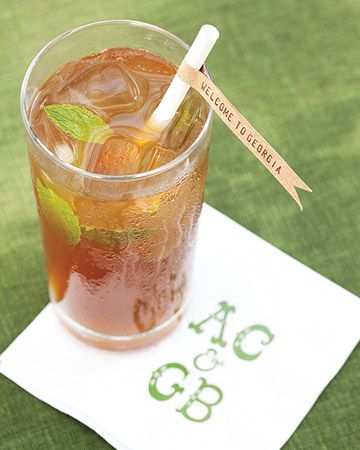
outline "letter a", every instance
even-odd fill
[[[196,324],[197,323],[192,322],[189,324],[189,328],[194,330],[198,334],[203,332],[202,326],[210,320],[214,320],[218,321],[221,325],[220,332],[218,337],[213,336],[210,341],[214,344],[217,344],[222,347],[226,347],[226,342],[223,338],[224,330],[226,323],[227,316],[230,312],[234,313],[236,310],[234,306],[230,305],[225,301],[222,301],[218,304],[220,305],[220,309],[202,321]]]
[[[220,403],[223,397],[223,394],[219,387],[207,383],[206,379],[201,377],[200,379],[201,383],[197,389],[189,398],[182,408],[176,410],[179,412],[186,418],[191,421],[196,422],[205,422],[211,417],[212,407]],[[195,402],[199,403],[205,406],[206,410],[205,414],[201,417],[194,417],[189,414],[189,410]],[[201,393],[205,390],[211,390],[216,392],[217,396],[216,400],[212,402],[208,402],[203,400],[199,398]],[[199,409],[195,408],[197,411]]]

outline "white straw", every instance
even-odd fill
[[[161,131],[170,123],[183,100],[189,88],[189,86],[179,78],[177,74],[176,74],[160,103],[150,118],[148,124],[150,128]],[[219,36],[219,32],[213,25],[203,25],[200,30],[184,59],[192,67],[197,70],[201,68]]]

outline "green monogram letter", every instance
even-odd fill
[[[182,379],[185,379],[189,373],[187,369],[182,365],[178,363],[169,363],[162,366],[158,369],[152,373],[152,376],[149,383],[149,392],[151,396],[157,400],[162,401],[167,400],[173,397],[177,393],[182,393],[185,389],[176,383],[171,385],[172,390],[170,393],[166,394],[160,392],[157,387],[157,383],[158,379],[162,376],[164,372],[170,369],[175,369],[180,371],[183,375]]]
[[[241,346],[243,341],[247,335],[254,331],[261,331],[267,336],[267,340],[261,340],[261,345],[267,345],[273,340],[274,336],[266,326],[260,325],[253,325],[243,330],[236,335],[233,345],[234,352],[238,358],[245,360],[251,361],[256,359],[261,353],[261,350],[257,353],[253,354],[249,354],[243,351]]]
[[[219,322],[221,325],[220,333],[218,337],[211,337],[211,343],[220,345],[222,347],[226,347],[226,342],[223,338],[224,330],[226,323],[227,316],[230,312],[234,313],[236,310],[234,306],[230,305],[225,301],[222,301],[218,304],[220,305],[220,309],[202,321],[196,324],[192,322],[189,324],[189,328],[193,329],[198,335],[203,332],[202,326],[209,321],[213,319]]]
[[[204,422],[208,420],[211,416],[212,407],[219,404],[223,397],[223,393],[217,386],[207,383],[206,379],[201,377],[200,379],[201,383],[197,389],[189,398],[182,408],[176,410],[179,412],[186,418],[191,421],[196,422]],[[195,402],[199,403],[205,407],[204,415],[199,417],[194,417],[189,414],[189,410]],[[199,398],[200,395],[204,390],[213,391],[217,394],[217,399],[212,402],[208,402]],[[195,410],[199,411],[197,407]]]

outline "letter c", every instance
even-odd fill
[[[263,332],[266,336],[268,340],[262,340],[259,342],[263,345],[268,345],[274,338],[274,336],[266,326],[262,325],[253,325],[243,330],[237,334],[234,340],[233,347],[234,352],[237,357],[244,360],[251,361],[256,359],[263,352],[259,351],[258,353],[252,354],[247,353],[243,350],[241,346],[242,342],[246,337],[249,334],[254,331],[259,331]]]

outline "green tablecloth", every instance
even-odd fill
[[[1,353],[47,303],[47,295],[38,225],[28,169],[25,142],[18,105],[20,84],[26,68],[39,49],[54,36],[69,28],[92,21],[111,18],[135,19],[160,25],[190,42],[201,24],[208,22],[217,25],[221,32],[221,38],[208,61],[214,80],[239,109],[268,139],[313,189],[315,193],[302,195],[304,209],[303,213],[270,175],[217,119],[214,124],[212,149],[206,201],[265,239],[355,294],[360,294],[360,200],[360,68],[359,64],[360,20],[360,3],[356,0],[267,0],[197,1],[61,0],[1,0],[0,6],[0,337]],[[35,399],[6,379],[0,376],[0,449],[65,449],[110,448],[107,444],[88,428]],[[287,449],[360,449],[360,352],[358,348],[286,445]]]

